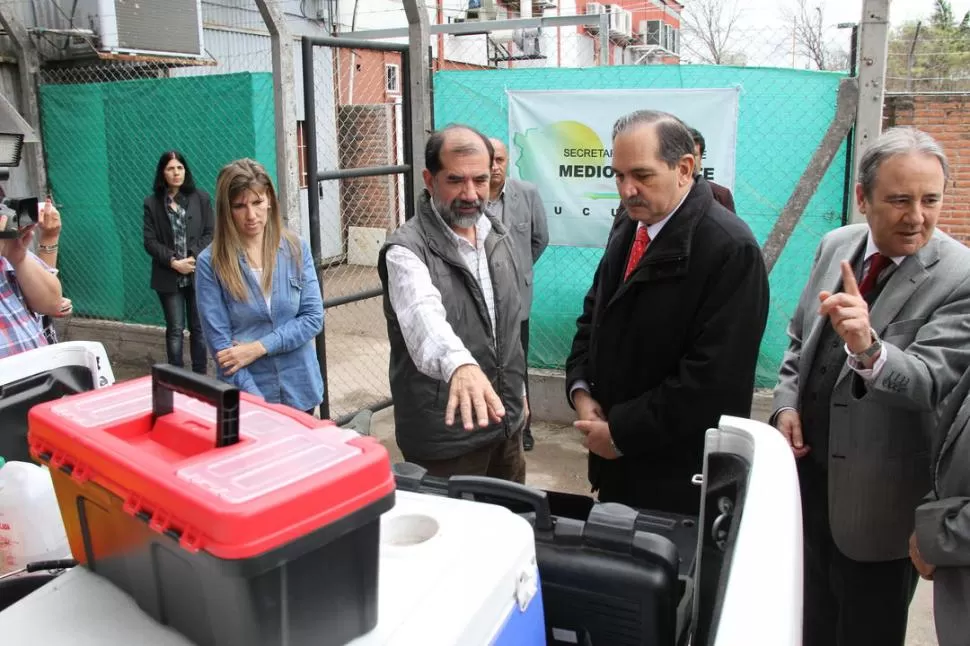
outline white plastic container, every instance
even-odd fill
[[[534,531],[527,521],[504,508],[493,505],[414,493],[398,490],[394,508],[381,517],[381,533],[378,625],[373,631],[351,642],[350,646],[390,646],[418,644],[425,646],[537,646],[546,644],[542,600],[535,554]]]
[[[55,559],[70,558],[71,552],[55,495],[50,475],[46,468],[30,463],[14,461],[7,463],[0,457],[0,575],[21,569],[31,562]]]

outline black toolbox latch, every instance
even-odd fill
[[[639,512],[633,508],[617,503],[599,503],[594,505],[588,516],[583,534],[585,543],[593,547],[599,547],[621,553],[628,553],[632,551],[636,526],[636,522]]]

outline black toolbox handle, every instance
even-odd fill
[[[239,442],[239,388],[169,364],[155,364],[152,368],[152,399],[153,419],[174,412],[174,391],[213,405],[216,409],[216,448],[234,445]]]
[[[531,488],[521,484],[499,479],[480,476],[455,475],[448,480],[448,496],[452,498],[459,498],[466,494],[486,496],[502,500],[508,500],[525,503],[531,507],[536,513],[535,529],[539,531],[553,531],[553,525],[547,493],[543,490]]]

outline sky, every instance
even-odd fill
[[[809,69],[811,65],[798,48],[792,49],[791,22],[785,19],[786,9],[790,16],[797,0],[733,0],[738,8],[739,13],[728,49],[738,51],[743,54],[748,65],[789,66]],[[810,8],[821,7],[826,37],[829,47],[848,52],[851,32],[847,30],[838,30],[837,25],[841,23],[856,23],[861,20],[863,0],[806,0],[806,6]],[[897,25],[910,21],[929,18],[934,8],[935,0],[890,0],[890,25]],[[950,0],[955,18],[959,21],[970,8],[970,0]],[[695,54],[687,47],[685,60],[690,61]],[[691,0],[685,0],[685,4],[688,12]],[[731,0],[725,0],[725,6],[730,6]]]
[[[741,11],[741,17],[745,25],[753,27],[764,26],[780,21],[781,7],[790,3],[777,0],[737,0]],[[863,0],[808,0],[808,6],[822,6],[825,23],[831,25],[846,22],[858,22],[861,17]],[[893,24],[930,17],[935,3],[934,0],[892,0],[890,6],[890,22]],[[951,6],[958,21],[970,8],[970,0],[951,0]]]

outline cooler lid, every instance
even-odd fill
[[[31,409],[29,439],[33,456],[49,461],[52,467],[68,466],[77,480],[90,479],[124,499],[126,512],[151,514],[153,528],[179,530],[184,548],[205,550],[225,558],[239,558],[262,553],[368,507],[393,491],[394,483],[386,450],[374,440],[286,407],[268,404],[224,383],[166,366],[156,366],[152,376],[44,404]]]

